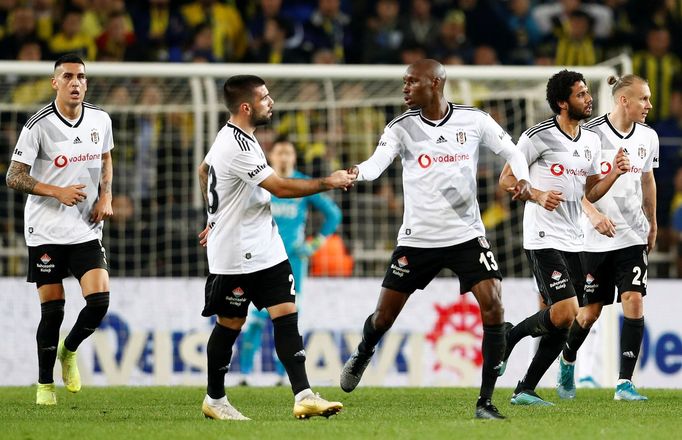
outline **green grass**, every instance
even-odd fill
[[[295,420],[291,413],[293,401],[290,391],[285,388],[235,388],[229,390],[230,400],[242,412],[254,420],[247,422],[220,422],[203,419],[200,408],[204,390],[193,387],[159,387],[139,388],[117,387],[86,387],[78,394],[70,394],[62,388],[58,388],[58,405],[54,407],[36,407],[34,387],[0,387],[0,439],[111,439],[240,439],[276,440],[283,439],[376,439],[459,439],[482,438],[572,440],[591,438],[624,439],[671,439],[682,433],[682,391],[645,389],[641,391],[651,399],[647,402],[616,402],[611,389],[579,390],[575,401],[558,401],[553,390],[539,390],[540,395],[558,404],[548,408],[518,407],[509,405],[510,388],[496,391],[495,405],[509,418],[504,421],[480,421],[472,418],[477,390],[461,388],[360,388],[348,395],[337,388],[318,388],[325,398],[342,401],[346,407],[337,417]]]

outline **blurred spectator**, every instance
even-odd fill
[[[515,35],[514,46],[505,57],[506,62],[510,64],[523,65],[533,64],[535,49],[541,41],[542,35],[531,13],[531,4],[530,0],[508,0],[507,25],[512,33]]]
[[[496,65],[500,64],[497,54],[494,48],[490,46],[484,45],[480,45],[475,48],[473,54],[473,65]]]
[[[514,36],[507,26],[503,10],[499,3],[485,0],[458,0],[459,9],[463,12],[466,18],[466,35],[473,45],[484,45],[491,46],[495,49],[497,53],[506,53],[513,48],[514,42]]]
[[[441,24],[438,40],[434,42],[429,49],[431,57],[439,60],[443,60],[453,56],[461,58],[466,63],[471,61],[473,55],[472,47],[467,38],[465,17],[464,13],[458,10],[451,10],[445,16]]]
[[[57,16],[55,0],[33,0],[31,5],[36,17],[36,31],[39,39],[46,42],[53,36],[57,29],[59,21]]]
[[[81,26],[83,14],[81,10],[76,8],[67,10],[64,14],[60,32],[53,36],[49,41],[49,48],[53,57],[57,58],[62,55],[69,53],[74,53],[86,60],[95,60],[97,52],[95,41],[90,37],[81,32]]]
[[[298,38],[295,36],[293,27],[289,21],[281,17],[275,17],[266,19],[265,26],[265,30],[261,44],[256,48],[254,47],[246,60],[250,62],[279,64],[286,63],[303,63],[308,61],[297,45]]]
[[[311,60],[312,64],[339,64],[339,60],[337,58],[335,54],[331,49],[325,48],[320,48],[315,51],[312,55]]]
[[[36,79],[34,78],[30,79],[26,78],[18,83],[16,87],[12,90],[12,103],[17,104],[32,104],[45,102],[49,102],[52,98],[54,94],[51,84],[51,77],[43,76]],[[42,57],[42,46],[38,40],[25,40],[21,46],[16,60],[28,62],[34,62],[41,61]]]
[[[148,209],[153,205],[158,195],[156,191],[157,167],[157,156],[163,134],[162,118],[159,112],[159,106],[163,104],[163,97],[161,89],[155,84],[149,83],[143,87],[139,101],[148,111],[138,115],[136,123],[137,127],[135,145],[135,170],[136,182],[134,194],[136,199],[140,201],[142,205],[143,213],[148,213]]]
[[[89,0],[84,3],[90,4],[83,9],[84,12],[81,29],[83,33],[96,40],[105,30],[112,14],[121,14],[125,33],[130,33],[134,32],[132,22],[130,17],[126,11],[124,0]]]
[[[168,0],[150,0],[146,2],[137,3],[131,13],[136,39],[136,49],[134,53],[138,56],[140,61],[182,61],[183,52],[183,46],[187,37],[187,28],[183,17],[178,8]]]
[[[597,52],[594,41],[592,37],[592,19],[588,14],[581,10],[575,10],[569,14],[568,24],[560,32],[556,48],[555,64],[561,66],[586,65],[594,65],[597,61]]]
[[[189,48],[183,57],[184,61],[201,62],[216,62],[214,47],[214,33],[212,27],[207,23],[201,23],[192,31],[191,43]]]
[[[553,36],[557,38],[561,36],[570,26],[570,17],[572,13],[579,10],[585,12],[592,18],[595,37],[600,38],[607,38],[610,36],[613,24],[612,19],[612,14],[608,7],[595,3],[582,3],[581,0],[560,0],[554,2],[541,4],[534,7],[532,11],[533,16],[540,30],[544,36]]]
[[[104,30],[96,40],[99,61],[126,61],[137,58],[132,53],[134,49],[135,35],[127,29],[126,22],[128,15],[120,11],[111,12]]]
[[[30,41],[40,45],[41,54],[45,51],[46,45],[37,37],[35,15],[32,9],[28,7],[22,6],[13,10],[9,16],[5,33],[5,37],[0,40],[0,59],[16,59],[20,49],[24,42]]]
[[[400,65],[409,65],[419,60],[427,57],[427,51],[425,47],[417,43],[411,43],[409,42],[403,46],[400,52]]]
[[[398,0],[377,0],[375,14],[367,20],[367,28],[365,34],[365,40],[363,46],[363,62],[366,64],[396,64],[400,62],[400,49],[404,39],[404,32],[405,24],[400,22],[399,18],[400,10],[400,5]]]
[[[304,32],[302,22],[291,17],[287,10],[282,7],[282,0],[260,0],[258,3],[258,8],[254,15],[248,22],[248,28],[250,36],[249,48],[251,53],[259,51],[261,46],[264,42],[264,36],[266,29],[266,24],[269,19],[277,19],[286,21],[287,33],[287,45],[291,48],[299,48],[303,42]]]
[[[412,0],[410,11],[405,28],[405,40],[407,44],[414,45],[418,45],[425,47],[435,41],[438,37],[440,26],[440,22],[432,13],[432,7],[431,0]]]
[[[659,167],[655,171],[657,186],[657,218],[659,238],[658,243],[665,251],[670,241],[669,230],[672,215],[671,206],[673,202],[675,175],[682,164],[682,81],[677,80],[671,94],[670,101],[670,117],[654,125],[655,129],[659,136],[660,141],[659,156]]]
[[[351,47],[352,41],[352,35],[350,31],[351,18],[340,10],[340,0],[318,0],[318,7],[313,13],[309,20],[304,27],[304,42],[302,48],[306,51],[311,54],[315,53],[318,49],[328,49],[332,50],[336,61],[340,63],[358,61],[357,55]]]
[[[234,6],[222,3],[215,0],[196,0],[181,7],[182,14],[188,26],[194,28],[203,23],[208,24],[212,30],[213,38],[213,56],[216,61],[234,62],[242,60],[246,53],[248,46],[248,35],[240,13]]]
[[[649,112],[647,120],[650,124],[667,118],[670,114],[670,101],[673,79],[681,72],[681,60],[670,51],[670,33],[665,27],[657,27],[649,30],[646,34],[647,50],[635,53],[633,57],[633,73],[638,75],[648,80],[652,95],[651,99],[653,107]]]
[[[632,48],[635,43],[635,29],[631,15],[631,9],[628,0],[605,0],[604,5],[610,8],[613,16],[613,26],[611,34],[604,40],[605,50],[605,54],[604,58],[607,59],[617,56],[623,53],[627,53],[632,52]]]

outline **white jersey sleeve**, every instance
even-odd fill
[[[38,128],[30,129],[24,126],[21,132],[11,159],[13,161],[19,162],[31,166],[33,166],[35,160],[38,155],[40,142],[38,137],[39,135]]]
[[[498,155],[504,158],[510,165],[515,177],[519,180],[530,180],[527,164],[519,153],[510,136],[488,113],[484,118],[481,118],[481,123],[480,128],[481,144],[485,146]]]
[[[260,183],[275,172],[267,163],[264,157],[260,157],[255,150],[249,150],[236,155],[233,160],[231,166],[231,171],[250,186],[258,186]]]
[[[359,171],[358,181],[372,181],[379,177],[393,161],[400,151],[400,138],[392,129],[387,126],[384,131],[375,151],[371,157],[357,166]]]

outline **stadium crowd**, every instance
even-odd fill
[[[504,65],[592,65],[626,52],[633,58],[633,72],[649,80],[654,106],[647,119],[661,137],[661,167],[657,170],[659,227],[664,235],[669,224],[672,238],[682,232],[682,174],[679,170],[682,135],[682,0],[554,0],[256,0],[148,0],[0,0],[0,59],[29,61],[52,60],[65,53],[76,53],[88,61],[224,62],[362,64],[408,64],[427,56],[447,64]],[[175,181],[173,176],[192,176],[191,157],[191,122],[185,113],[163,115],[115,115],[114,134],[118,148],[114,152],[116,182],[130,182],[129,186],[115,187],[119,214],[104,230],[118,245],[133,246],[123,239],[134,228],[143,249],[111,249],[113,255],[121,255],[119,274],[175,275],[174,267],[185,267],[200,258],[197,251],[181,258],[173,249],[192,245],[195,237],[179,234],[177,229],[198,222],[201,212],[179,216],[177,210],[188,206],[189,191],[180,195],[171,189],[191,187],[192,181]],[[346,162],[347,158],[324,148],[329,131],[324,115],[314,110],[284,114],[273,122],[276,133],[292,136],[302,157],[314,167],[307,172],[319,176],[328,166],[314,161]],[[151,106],[169,104],[154,84],[141,85],[139,95],[132,96],[124,84],[106,92],[106,105],[142,102]],[[2,99],[19,104],[34,104],[50,99],[49,79],[41,79],[42,84],[17,82]],[[3,114],[0,141],[0,172],[5,173],[22,119],[14,120]],[[363,121],[372,121],[379,131],[390,115],[363,115],[349,116],[342,123],[348,133],[363,131]],[[138,265],[124,256],[132,252],[164,256],[155,263],[172,269],[140,271]],[[370,151],[350,160],[360,160],[370,154],[373,140],[359,135],[357,141]],[[377,189],[393,204],[394,187]],[[391,222],[399,224],[401,205],[391,209]],[[121,179],[121,171],[145,179]],[[20,230],[19,225],[3,225],[3,236],[8,229]],[[151,242],[148,237],[167,236],[166,240]],[[0,218],[8,218],[7,207],[1,207]],[[135,210],[145,213],[141,221]],[[672,240],[659,240],[664,246]]]

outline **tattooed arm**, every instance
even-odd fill
[[[109,217],[113,214],[112,203],[112,190],[113,168],[111,153],[107,152],[102,155],[101,174],[99,188],[99,196],[91,212],[90,221],[94,223],[97,223]]]
[[[53,197],[68,206],[72,206],[86,199],[86,193],[82,190],[86,186],[82,184],[71,185],[66,187],[61,187],[39,182],[29,174],[31,168],[29,165],[15,161],[11,161],[6,177],[6,182],[8,187],[24,193],[40,196]]]
[[[205,203],[208,203],[208,179],[209,165],[203,160],[198,169],[199,184],[202,195],[204,199]],[[199,233],[200,244],[205,247],[207,243],[208,234],[210,230],[210,225],[206,225],[205,229]]]

